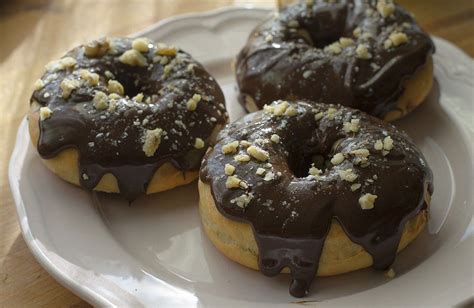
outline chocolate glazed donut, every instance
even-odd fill
[[[200,163],[208,145],[213,142],[218,130],[224,126],[228,119],[222,91],[213,77],[187,53],[174,47],[154,43],[149,39],[107,38],[77,47],[67,53],[63,58],[48,65],[46,73],[35,84],[36,89],[31,98],[31,108],[29,116],[31,137],[46,165],[66,180],[86,188],[120,193],[130,200],[145,192],[156,192],[187,183],[196,178]],[[115,178],[105,185],[100,181],[109,179],[111,173]],[[148,187],[151,181],[154,187]]]
[[[401,7],[388,0],[370,1],[343,0],[333,1],[314,0],[289,6],[262,23],[251,34],[246,45],[238,55],[235,67],[241,102],[248,111],[255,111],[277,99],[299,99],[348,106],[390,121],[403,116],[422,102],[431,88],[433,79],[432,56],[434,46],[429,36],[421,30],[411,15]]]
[[[229,125],[219,133],[215,147],[206,154],[200,172],[200,208],[206,232],[219,249],[232,259],[247,266],[253,267],[251,258],[258,258],[258,267],[265,275],[274,276],[289,267],[292,277],[290,293],[297,298],[306,295],[315,274],[333,275],[373,265],[378,270],[387,269],[394,261],[395,255],[417,236],[426,224],[426,215],[432,190],[432,173],[423,156],[406,134],[389,124],[360,111],[340,106],[303,102],[291,103],[279,101],[258,112],[252,113]],[[242,242],[247,224],[251,225],[257,248]],[[371,256],[359,264],[347,264],[357,257],[359,245]],[[322,253],[326,263],[336,262],[338,258],[343,260],[336,268],[323,264],[326,268],[318,272],[320,258],[323,248],[328,251]],[[333,228],[340,226],[340,233],[349,238],[346,244]],[[240,254],[249,256],[248,261],[242,260]],[[211,213],[216,207],[219,213]]]

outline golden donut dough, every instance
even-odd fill
[[[384,120],[390,122],[401,118],[413,110],[421,104],[429,94],[433,84],[433,60],[431,54],[424,65],[418,69],[414,75],[404,83],[404,91],[397,103],[397,108],[384,115]]]
[[[221,214],[217,209],[209,185],[199,181],[198,185],[200,198],[199,207],[202,223],[206,233],[214,245],[225,255],[232,260],[243,265],[253,269],[258,270],[258,248],[253,235],[253,232],[249,224],[228,219]],[[328,276],[340,274],[353,271],[371,266],[373,262],[372,257],[359,245],[352,242],[347,236],[338,222],[333,220],[321,254],[317,276]],[[424,228],[427,222],[427,211],[422,211],[406,223],[398,249],[398,252],[403,249],[419,235]],[[289,273],[288,269],[284,268],[283,273]],[[425,202],[429,202],[429,198],[425,198]]]
[[[149,194],[168,190],[178,186],[187,184],[195,180],[199,176],[199,171],[188,171],[184,172],[177,169],[170,163],[165,163],[157,169],[148,186],[145,193]],[[60,152],[58,155],[50,159],[41,159],[47,168],[64,180],[73,184],[80,186],[79,177],[79,165],[78,161],[79,153],[75,148],[70,148]],[[39,104],[32,102],[28,116],[30,138],[36,149],[39,136]],[[117,181],[114,175],[109,173],[104,175],[97,185],[94,190],[103,192],[116,193],[120,192]]]

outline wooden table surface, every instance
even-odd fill
[[[181,13],[204,11],[235,4],[253,4],[272,7],[275,0],[238,1],[224,0],[86,0],[79,1],[69,0],[0,0],[0,177],[0,307],[49,306],[69,306],[80,307],[89,305],[60,285],[40,267],[27,248],[21,235],[7,178],[7,168],[14,142],[17,128],[28,107],[28,100],[33,88],[33,82],[41,75],[44,64],[76,45],[103,35],[125,35],[142,29],[164,18]],[[397,1],[404,5],[414,13],[419,22],[428,32],[452,41],[470,55],[474,56],[474,5],[472,0],[458,0],[454,1],[438,0]]]

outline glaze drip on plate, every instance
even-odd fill
[[[388,0],[355,1],[349,0],[332,1],[314,0],[292,5],[273,15],[256,28],[251,34],[245,46],[238,55],[236,63],[236,74],[241,103],[250,111],[255,111],[278,99],[301,99],[311,101],[345,105],[382,118],[389,112],[397,109],[397,103],[404,90],[404,83],[427,63],[428,59],[434,51],[434,46],[429,36],[421,30],[412,16],[402,8]]]
[[[84,187],[92,190],[106,173],[111,173],[116,177],[121,194],[131,200],[145,192],[148,184],[158,168],[168,162],[178,169],[184,171],[197,170],[207,147],[214,137],[213,133],[227,122],[223,93],[214,78],[188,54],[174,47],[154,43],[146,39],[111,38],[99,40],[72,50],[59,60],[48,64],[46,73],[37,81],[31,102],[40,106],[40,134],[37,146],[41,156],[46,159],[54,157],[67,148],[77,149],[79,153],[80,184]]]
[[[339,106],[324,104],[293,103],[278,101],[227,126],[218,136],[218,141],[213,150],[206,155],[202,165],[200,177],[202,181],[209,184],[218,210],[225,217],[250,223],[253,229],[259,252],[258,260],[260,269],[265,275],[275,276],[286,266],[291,270],[292,280],[289,292],[298,298],[306,295],[318,269],[319,260],[325,239],[333,220],[339,223],[351,241],[360,245],[372,256],[375,269],[384,270],[393,263],[405,223],[426,208],[425,196],[432,193],[432,174],[423,156],[406,134],[398,130],[393,126],[359,111]]]

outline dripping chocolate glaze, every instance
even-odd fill
[[[250,223],[259,249],[258,261],[260,270],[267,276],[277,275],[285,266],[291,270],[292,280],[289,293],[300,298],[307,293],[318,268],[319,259],[325,239],[334,218],[339,222],[350,239],[363,247],[373,257],[375,269],[385,269],[393,263],[404,225],[410,219],[426,208],[424,193],[432,194],[432,173],[423,156],[406,134],[398,130],[393,126],[359,111],[339,106],[333,120],[327,109],[333,105],[300,102],[292,105],[299,111],[296,116],[278,116],[262,111],[252,113],[226,127],[218,136],[218,141],[213,150],[206,155],[201,168],[200,179],[209,184],[218,210],[225,217]],[[246,148],[240,145],[236,153],[228,155],[222,153],[222,146],[235,140],[245,140],[267,151],[269,155],[268,162],[263,162],[253,159],[246,163],[236,163],[233,155],[246,154]],[[224,167],[227,163],[236,166],[235,175],[248,184],[248,189],[227,189]],[[358,199],[366,193],[378,195],[373,209],[362,210]],[[393,149],[384,152],[374,149],[374,143],[378,140],[384,140],[388,135],[393,141]],[[350,169],[358,176],[354,183],[341,179],[338,171]],[[345,132],[344,123],[359,118],[360,126],[357,132]],[[345,153],[346,159],[339,165],[330,164],[330,159],[337,153]],[[313,162],[323,173],[317,178],[308,175],[308,170]],[[239,207],[234,200],[243,194],[250,197],[250,202],[245,206]],[[365,162],[358,156],[349,152],[366,148],[370,153]],[[277,134],[280,138],[279,144],[269,140],[272,134]],[[265,175],[256,175],[257,168],[265,168]],[[362,184],[355,192],[350,187],[355,183]],[[264,177],[270,172],[274,175],[269,182]],[[322,115],[321,119],[315,120],[315,114]]]
[[[147,66],[134,66],[122,63],[119,58],[124,52],[131,49],[132,38],[111,38],[108,52],[99,57],[89,57],[84,54],[84,47],[80,46],[68,52],[65,56],[74,58],[77,62],[75,66],[64,69],[57,69],[57,63],[52,65],[42,77],[45,86],[33,93],[32,102],[49,107],[53,112],[51,117],[40,122],[40,136],[38,142],[38,152],[45,159],[52,158],[66,148],[76,148],[79,152],[80,183],[84,188],[93,189],[105,173],[112,173],[117,179],[121,194],[130,200],[145,192],[147,186],[155,172],[164,163],[169,162],[181,171],[198,170],[206,148],[198,149],[194,147],[196,138],[200,138],[209,144],[213,130],[227,122],[223,93],[217,83],[200,64],[193,60],[189,54],[179,50],[176,55],[162,56],[155,55],[156,47],[150,40],[150,51],[141,54],[147,59]],[[109,80],[117,80],[123,85],[125,92],[123,97],[115,101],[116,106],[115,110],[97,110],[93,104],[93,98],[97,90],[109,94],[107,86]],[[165,133],[161,138],[161,143],[153,156],[147,157],[142,149],[146,130],[152,130],[160,127]],[[81,85],[65,100],[62,96],[61,82],[66,78],[80,81]],[[85,83],[77,74],[82,68],[99,75],[99,83],[94,86]],[[188,110],[186,103],[195,94],[202,95],[195,111]],[[143,103],[131,98],[139,93],[144,93]]]
[[[426,63],[427,59],[434,51],[434,46],[428,35],[422,31],[409,13],[396,4],[393,15],[383,18],[376,8],[377,1],[338,1],[332,4],[325,1],[317,0],[310,7],[303,3],[290,6],[265,21],[252,32],[245,47],[239,53],[236,63],[236,75],[240,93],[240,101],[245,106],[247,96],[252,97],[258,109],[277,99],[302,99],[327,103],[340,104],[361,110],[382,118],[387,112],[396,109],[396,104],[404,89],[404,82]],[[385,50],[384,43],[393,31],[400,31],[408,36],[409,42]],[[324,48],[330,44],[337,41],[342,37],[354,39],[354,44],[342,49],[341,54],[333,55]],[[360,44],[366,45],[372,55],[372,59],[360,59],[355,56],[355,49]],[[358,26],[361,33],[358,39],[353,33]]]

